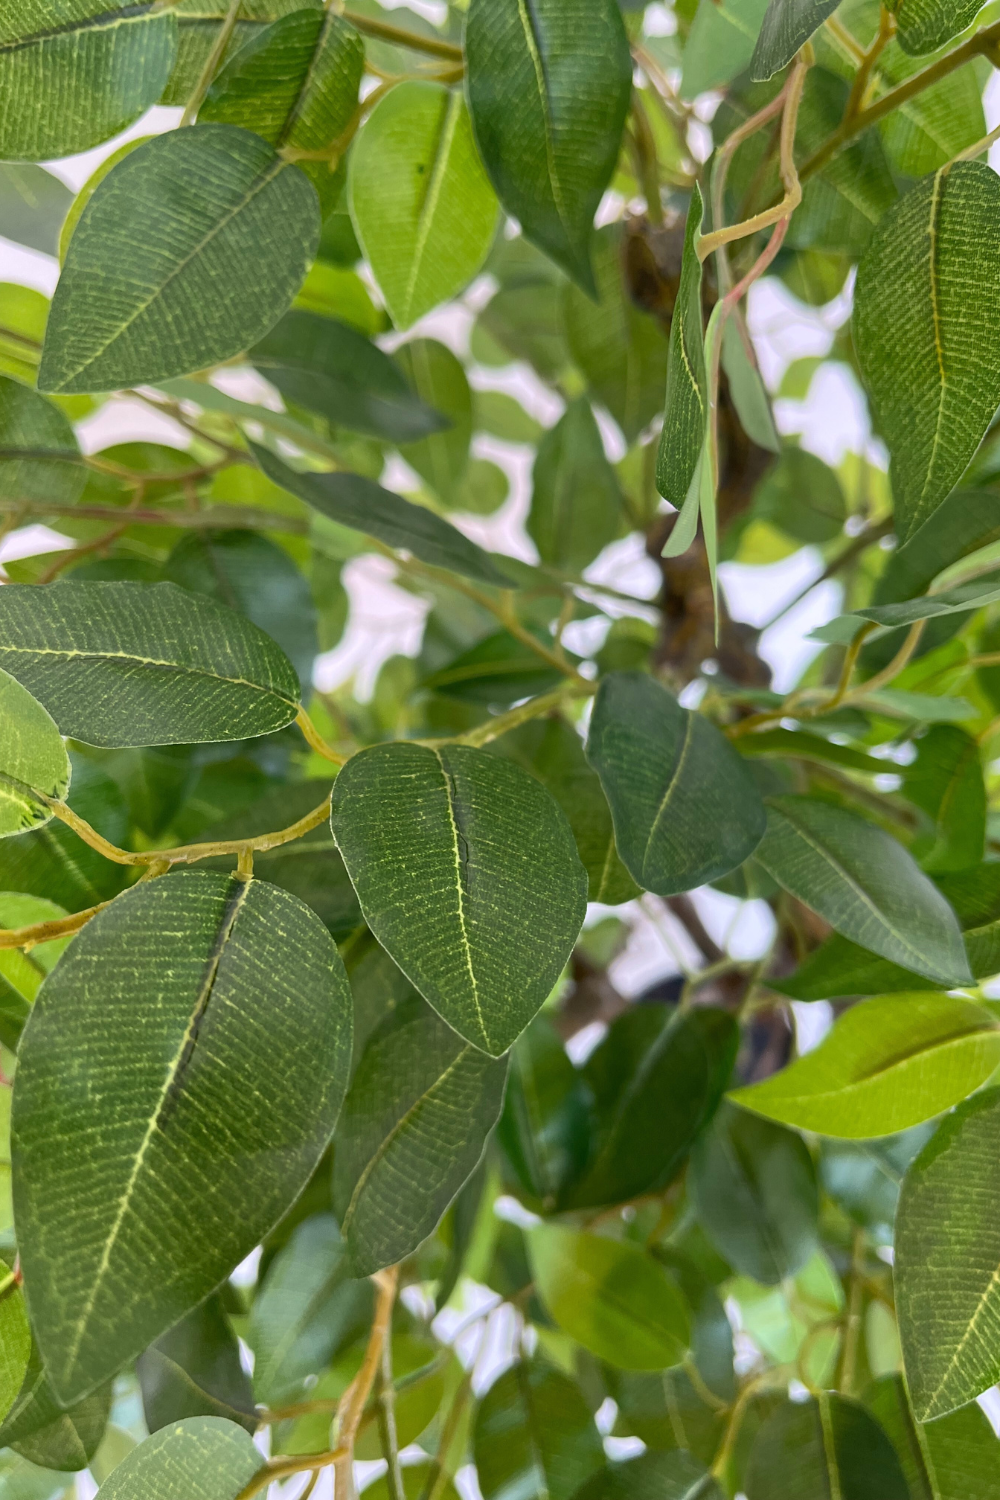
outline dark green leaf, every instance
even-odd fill
[[[80,496],[87,478],[73,428],[63,413],[54,405],[17,380],[0,375],[0,498],[19,501],[41,501],[61,505],[74,504]]]
[[[75,228],[52,306],[39,374],[39,389],[60,392],[106,390],[183,375],[238,354],[261,338],[289,306],[314,255],[319,235],[318,200],[308,179],[253,133],[229,125],[205,124],[156,136],[123,157],[95,189]],[[138,219],[144,229],[138,242],[133,232]]]
[[[226,17],[229,0],[181,0],[175,11],[178,20],[179,42],[177,62],[160,102],[165,105],[184,106],[194,91]],[[268,23],[302,8],[321,9],[321,0],[242,0],[230,43],[225,50],[223,61],[227,62],[249,41],[258,36]]]
[[[756,44],[750,66],[750,75],[753,80],[765,81],[786,67],[803,45],[833,12],[840,0],[770,0]]]
[[[196,1417],[170,1426],[151,1436],[126,1456],[100,1488],[101,1500],[175,1500],[183,1494],[185,1500],[238,1500],[238,1495],[263,1466],[264,1459],[248,1434],[233,1423],[214,1417]]]
[[[337,1135],[334,1176],[334,1201],[356,1274],[362,1277],[406,1258],[432,1231],[481,1158],[487,1137],[500,1113],[507,1073],[507,1060],[495,1061],[461,1038],[416,996],[399,1007],[372,1036],[350,1086]]]
[[[303,1186],[331,1136],[348,1077],[352,1011],[346,974],[327,931],[305,905],[273,886],[198,872],[184,872],[127,891],[89,923],[40,993],[22,1039],[12,1129],[19,1246],[36,1334],[58,1399],[70,1404],[97,1386],[206,1296],[276,1222]],[[106,1187],[97,1206],[86,1187],[96,1174]],[[86,1214],[87,1236],[79,1234],[73,1207]]]
[[[600,777],[611,808],[618,851],[631,874],[642,887],[664,895],[689,890],[736,869],[754,851],[765,829],[765,811],[754,781],[744,761],[705,716],[681,708],[674,697],[646,673],[612,673],[602,683],[595,701],[586,754]]]
[[[473,1444],[477,1475],[484,1500],[496,1500],[515,1494],[522,1500],[571,1500],[585,1481],[604,1464],[604,1453],[599,1434],[580,1388],[568,1376],[540,1359],[521,1360],[504,1372],[483,1397],[476,1414]]]
[[[702,266],[696,252],[696,243],[702,229],[703,205],[700,188],[696,185],[693,191],[687,219],[680,283],[671,320],[664,423],[658,454],[656,482],[660,493],[679,509],[683,507],[691,489],[704,443],[707,408],[707,373],[705,364],[702,301]],[[712,0],[701,0],[713,10]]]
[[[891,1374],[876,1381],[867,1393],[866,1403],[892,1440],[910,1487],[910,1500],[997,1500],[1000,1495],[1000,1464],[996,1436],[985,1413],[973,1402],[946,1417],[928,1424],[918,1424],[912,1414],[903,1377]]]
[[[82,910],[118,893],[124,883],[125,872],[84,843],[67,825],[53,818],[45,827],[0,843],[0,888],[49,898],[67,910]],[[125,805],[117,786],[101,769],[78,754],[71,757],[73,772],[72,785],[66,799],[70,808],[111,842],[121,846],[127,838],[128,819]]]
[[[225,1314],[219,1294],[210,1297],[155,1342],[137,1359],[136,1372],[141,1386],[144,1418],[151,1433],[187,1418],[207,1416],[221,1417],[243,1426],[252,1436],[257,1424],[251,1383],[241,1364],[239,1345]]]
[[[505,631],[499,631],[474,645],[425,679],[423,685],[432,691],[460,701],[479,704],[505,706],[547,691],[563,680],[564,675],[557,666],[549,664],[527,644]]]
[[[676,1451],[667,1453],[648,1453],[609,1466],[593,1477],[579,1492],[577,1500],[723,1500],[723,1491],[705,1467],[687,1452]]]
[[[895,14],[898,40],[905,52],[919,55],[934,51],[966,29],[983,7],[983,0],[894,0],[888,8]]]
[[[928,586],[941,571],[963,557],[1000,538],[1000,518],[997,511],[995,491],[983,489],[970,490],[960,489],[952,493],[914,534],[906,545],[893,551],[874,591],[873,603],[880,604],[911,598],[925,592]]]
[[[503,1112],[496,1136],[520,1189],[550,1209],[554,1207],[563,1187],[580,1173],[585,1164],[588,1145],[586,1099],[584,1085],[548,1015],[544,1012],[536,1017],[512,1048],[510,1073]]]
[[[705,1464],[711,1464],[715,1457],[725,1428],[725,1415],[715,1406],[707,1404],[698,1393],[686,1371],[680,1367],[655,1373],[619,1372],[606,1365],[603,1371],[609,1390],[619,1409],[613,1436],[636,1436],[650,1448],[660,1451],[684,1450]],[[710,1494],[705,1500],[717,1500]]]
[[[983,859],[986,828],[987,799],[978,742],[958,725],[933,725],[917,746],[917,758],[905,775],[905,795],[925,813],[931,822],[930,830],[915,841],[912,851],[926,870],[936,872],[968,869]]]
[[[46,710],[19,681],[0,668],[0,839],[23,833],[47,822],[52,817],[44,799],[62,800],[70,787],[71,769],[67,751],[55,722]]]
[[[874,1418],[857,1403],[837,1394],[825,1392],[803,1403],[783,1402],[762,1426],[754,1441],[744,1482],[748,1500],[803,1500],[807,1497],[835,1497],[839,1500],[910,1500],[907,1483],[888,1437]]]
[[[596,293],[590,257],[593,217],[615,166],[632,88],[632,64],[625,30],[616,0],[535,0],[530,9],[520,0],[471,0],[465,31],[468,95],[476,137],[483,159],[505,209],[518,220],[526,237],[551,255],[587,292]]]
[[[53,174],[31,164],[5,163],[0,168],[0,221],[6,238],[53,256],[57,255],[60,229],[73,199],[73,193]]]
[[[615,472],[606,457],[602,439],[588,400],[580,398],[570,403],[560,421],[546,434],[539,445],[533,471],[533,495],[526,529],[537,547],[541,561],[565,572],[580,573],[617,534],[620,522],[620,489]]]
[[[24,1383],[3,1427],[3,1441],[31,1463],[62,1473],[78,1472],[88,1466],[100,1446],[107,1428],[112,1393],[110,1385],[105,1385],[65,1411],[57,1401],[37,1353],[33,1350]]]
[[[549,995],[575,942],[585,915],[586,880],[567,821],[550,795],[521,769],[482,750],[449,744],[436,748],[399,743],[370,748],[351,758],[334,785],[332,827],[368,923],[376,937],[438,1013],[468,1041],[497,1057],[507,1050]]]

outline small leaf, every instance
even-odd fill
[[[876,423],[889,448],[897,536],[907,542],[958,483],[1000,405],[1000,361],[991,354],[990,331],[1000,318],[1000,270],[987,249],[1000,231],[1000,180],[984,162],[960,162],[918,182],[881,220],[859,267],[854,302],[853,336],[862,373],[870,394]]]
[[[348,189],[352,219],[360,242],[396,326],[405,330],[431,309],[459,294],[482,266],[494,237],[498,209],[496,198],[476,150],[469,115],[462,93],[433,82],[413,79],[398,84],[372,111],[351,153]]]
[[[188,870],[130,890],[87,924],[38,996],[21,1042],[13,1118],[14,1192],[20,1252],[38,1343],[57,1398],[68,1405],[92,1390],[205,1297],[273,1226],[303,1187],[332,1134],[350,1069],[351,1001],[342,963],[324,926],[301,902],[272,886]],[[74,1208],[97,1173],[107,1189],[99,1207],[87,1197],[88,1238],[78,1235]]]
[[[908,1487],[897,1457],[882,1427],[861,1405],[838,1394],[824,1392],[801,1404],[785,1400],[765,1422],[753,1442],[744,1482],[748,1500],[804,1500],[805,1496],[836,1496],[840,1500],[910,1500]]]
[[[1000,1289],[996,1272],[1000,1259],[1000,1230],[994,1207],[1000,1182],[1000,1090],[990,1089],[967,1100],[946,1118],[906,1173],[896,1215],[895,1266],[896,1305],[907,1380],[916,1419],[929,1422],[972,1401],[1000,1377],[1000,1359],[996,1331],[1000,1317]]]
[[[39,389],[59,392],[102,391],[183,375],[240,353],[262,337],[289,306],[315,253],[320,228],[317,197],[307,178],[253,133],[229,125],[205,124],[156,136],[123,157],[95,189],[74,231],[52,305],[39,374]],[[137,220],[144,226],[138,242],[133,232]]]
[[[103,0],[29,0],[6,10],[0,26],[0,158],[16,161],[43,161],[84,151],[118,134],[158,100],[174,65],[178,41],[176,18],[149,3],[111,7]]]
[[[336,1139],[333,1197],[356,1275],[364,1276],[405,1259],[430,1235],[484,1153],[486,1138],[499,1117],[507,1074],[507,1061],[494,1061],[462,1039],[416,996],[401,1005],[370,1038],[348,1093]]]
[[[195,1417],[160,1430],[130,1452],[100,1487],[100,1500],[174,1500],[182,1493],[186,1500],[238,1500],[238,1496],[264,1465],[264,1459],[246,1431],[230,1422],[214,1417]]]
[[[257,1419],[250,1380],[242,1367],[238,1342],[227,1320],[220,1295],[214,1294],[153,1343],[137,1360],[136,1371],[142,1392],[143,1412],[150,1434],[185,1419],[202,1416],[223,1418],[243,1426],[251,1435],[256,1431]]]
[[[587,883],[566,818],[544,788],[516,766],[480,750],[450,744],[433,748],[400,742],[366,749],[349,760],[334,784],[332,826],[367,921],[377,939],[438,1013],[464,1038],[496,1057],[506,1051],[547,998],[573,948],[584,919]]]
[[[33,792],[54,800],[63,800],[69,790],[71,770],[67,751],[56,725],[44,707],[14,678],[0,669],[0,840],[39,826],[48,821],[52,814]]]
[[[632,65],[627,36],[616,0],[537,0],[529,7],[521,0],[471,0],[465,34],[468,97],[479,150],[505,210],[519,221],[525,236],[554,258],[588,293],[596,293],[590,257],[593,218],[615,166],[632,89]]]
[[[821,1045],[762,1083],[739,1089],[731,1096],[736,1102],[763,1115],[820,1134],[861,1140],[896,1133],[942,1113],[982,1086],[1000,1064],[1000,1024],[985,1007],[959,996],[921,992],[885,995],[864,1001],[845,1012]]]
[[[0,842],[0,890],[16,891],[40,897],[47,896],[67,911],[81,910],[116,895],[125,882],[125,871],[89,846],[65,824],[54,818],[40,829]],[[81,754],[70,757],[73,775],[70,790],[65,799],[70,808],[112,843],[121,846],[128,836],[128,816],[123,796],[109,776]]]
[[[354,473],[314,473],[294,470],[266,450],[251,443],[252,454],[267,477],[336,522],[371,535],[388,546],[408,551],[428,565],[451,570],[493,586],[510,587],[510,580],[499,571],[490,556],[448,522],[430,510],[407,501],[369,479]]]
[[[636,1245],[547,1223],[526,1233],[529,1254],[540,1299],[562,1330],[594,1354],[620,1369],[659,1370],[682,1362],[690,1339],[685,1303],[666,1269]]]
[[[63,733],[91,744],[122,747],[245,739],[273,732],[290,723],[298,711],[299,683],[293,667],[280,649],[250,621],[207,598],[199,598],[171,584],[64,582],[46,586],[9,585],[0,591],[0,661],[28,690],[36,693]]]
[[[0,497],[20,502],[37,501],[70,506],[80,498],[87,476],[74,431],[69,421],[56,406],[16,380],[0,375]]]
[[[60,228],[74,199],[71,191],[53,174],[38,166],[20,163],[5,163],[0,168],[0,220],[3,224],[5,237],[17,243],[53,256],[58,254]]]
[[[658,453],[656,481],[659,492],[679,510],[684,505],[692,486],[704,445],[708,407],[708,377],[705,363],[702,300],[702,266],[696,251],[697,239],[701,233],[704,209],[700,189],[695,184],[688,211],[679,288],[671,321],[664,422]],[[702,0],[702,4],[714,9],[713,0]]]
[[[473,1446],[476,1471],[484,1500],[496,1500],[515,1494],[526,1500],[571,1500],[581,1485],[604,1464],[604,1454],[600,1436],[579,1386],[565,1374],[540,1359],[520,1360],[498,1377],[481,1400],[476,1413]]]
[[[750,78],[755,81],[766,81],[789,64],[799,50],[837,8],[840,0],[770,0],[750,63]]]
[[[591,1478],[578,1493],[577,1500],[723,1500],[723,1491],[705,1467],[689,1453],[679,1449],[672,1452],[648,1452],[622,1462],[612,1464]]]
[[[752,343],[737,314],[729,318],[723,328],[721,361],[729,386],[729,392],[745,433],[759,446],[776,453],[781,450],[781,442],[776,429],[769,399],[756,359]]]
[[[459,655],[424,679],[423,686],[435,693],[464,702],[493,706],[505,706],[550,690],[565,678],[558,666],[549,664],[523,641],[504,630],[487,637]]]
[[[829,922],[837,932],[873,952],[912,971],[950,986],[972,980],[955,913],[901,845],[873,824],[837,806],[811,798],[783,796],[769,799],[767,831],[754,856],[778,883]]]
[[[907,769],[904,785],[906,797],[926,814],[932,829],[915,840],[911,850],[925,869],[933,873],[968,869],[983,860],[986,830],[987,800],[978,742],[958,725],[933,725],[922,741],[918,741],[916,761]]]
[[[909,54],[920,55],[935,51],[967,28],[983,7],[983,0],[894,0],[887,8],[896,15],[896,35],[901,47]]]
[[[702,715],[681,708],[674,697],[646,673],[611,673],[602,683],[595,701],[586,754],[600,777],[612,811],[618,853],[641,887],[665,895],[688,890],[722,876],[741,864],[755,849],[765,829],[764,807],[748,767],[717,728]]]
[[[572,574],[580,573],[618,534],[621,518],[621,493],[616,475],[606,456],[603,442],[589,402],[583,397],[570,403],[561,419],[545,435],[539,445],[533,471],[533,492],[527,528],[543,563]]]

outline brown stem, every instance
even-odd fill
[[[681,924],[709,964],[715,964],[725,960],[726,956],[707,931],[690,897],[686,895],[678,895],[665,898],[665,903],[673,915]]]
[[[354,1500],[353,1473],[353,1449],[356,1436],[373,1383],[381,1364],[384,1342],[390,1335],[392,1313],[398,1284],[398,1265],[379,1273],[374,1279],[377,1287],[376,1309],[370,1338],[360,1370],[342,1397],[338,1409],[338,1432],[341,1454],[333,1464],[336,1500]]]
[[[112,903],[105,902],[63,918],[53,919],[18,929],[0,929],[0,949],[29,948],[48,941],[71,935],[78,931],[95,915]]]

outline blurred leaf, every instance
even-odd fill
[[[1000,1496],[1000,1457],[996,1437],[985,1413],[973,1402],[946,1417],[925,1425],[915,1422],[901,1375],[890,1375],[877,1380],[867,1393],[866,1403],[892,1440],[908,1482],[911,1500],[995,1500]]]
[[[419,442],[406,444],[401,450],[403,456],[448,506],[455,506],[459,497],[459,484],[467,468],[473,421],[473,398],[462,363],[445,345],[433,339],[415,339],[396,350],[395,357],[420,399],[430,408],[446,417],[451,425],[443,431],[431,433]]]
[[[557,424],[547,432],[539,444],[533,470],[533,492],[527,528],[543,563],[573,574],[580,572],[618,535],[621,499],[617,477],[605,454],[602,438],[588,400],[581,398],[570,403]]]
[[[59,408],[16,380],[0,375],[0,497],[11,500],[51,502],[55,506],[71,505],[78,500],[88,477],[73,428]]]
[[[987,800],[978,742],[965,731],[954,725],[934,725],[918,743],[916,760],[907,770],[904,783],[905,795],[931,819],[932,831],[914,842],[913,853],[927,871],[936,872],[967,869],[983,859],[986,825]]]
[[[836,473],[813,454],[794,445],[783,450],[777,462],[757,489],[754,497],[753,514],[770,523],[797,541],[807,544],[823,544],[841,535],[847,515],[844,493]]]
[[[687,1452],[677,1451],[666,1453],[648,1453],[609,1466],[590,1479],[578,1493],[578,1500],[723,1500],[723,1492],[708,1470]]]
[[[753,1445],[744,1482],[748,1500],[802,1500],[805,1495],[836,1495],[841,1500],[909,1500],[908,1487],[898,1459],[884,1430],[861,1405],[840,1395],[824,1392],[802,1403],[784,1402],[760,1429]]]
[[[497,1129],[497,1140],[521,1190],[551,1210],[565,1186],[582,1170],[588,1149],[586,1097],[583,1083],[547,1013],[538,1015],[514,1045],[503,1113]]]
[[[572,1500],[582,1485],[605,1461],[600,1436],[579,1387],[565,1375],[540,1359],[520,1360],[496,1379],[477,1406],[474,1437],[474,1453],[477,1475],[484,1500],[516,1494],[524,1500]]]
[[[423,686],[436,693],[468,703],[504,706],[550,690],[565,678],[558,666],[550,665],[524,642],[505,631],[500,631],[479,642],[425,679]]]
[[[30,248],[53,256],[57,254],[60,228],[73,199],[73,194],[56,176],[37,166],[12,162],[0,165],[0,217],[5,237]]]
[[[754,53],[755,44],[768,4],[768,0],[726,0],[725,5],[716,5],[714,0],[699,0],[698,8],[683,52],[683,72],[680,87],[681,97],[688,99],[728,83],[747,68]]]
[[[142,1391],[143,1413],[150,1433],[196,1415],[221,1417],[243,1426],[252,1436],[258,1423],[250,1379],[242,1368],[238,1342],[226,1318],[221,1297],[215,1293],[162,1336],[140,1356],[135,1367]]]

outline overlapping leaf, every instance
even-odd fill
[[[678,509],[684,506],[691,489],[703,447],[708,405],[708,378],[705,364],[702,301],[702,266],[696,252],[696,241],[702,230],[703,206],[700,190],[696,184],[689,204],[679,288],[671,321],[664,420],[657,461],[657,489]],[[685,529],[685,547],[693,537],[694,524]],[[694,523],[698,518],[695,504]]]
[[[172,1500],[181,1493],[189,1500],[235,1500],[264,1465],[264,1459],[246,1431],[232,1423],[212,1416],[186,1420],[154,1434],[125,1457],[101,1487],[102,1500]]]
[[[589,1408],[577,1384],[564,1373],[540,1359],[518,1361],[494,1382],[477,1408],[473,1443],[477,1475],[484,1500],[496,1500],[512,1491],[529,1500],[571,1500],[583,1483],[602,1466],[604,1456],[601,1440]]]
[[[47,822],[51,815],[43,801],[32,793],[41,793],[43,798],[63,800],[69,790],[71,770],[67,751],[56,725],[44,707],[12,676],[0,668],[0,839],[24,832]]]
[[[804,1495],[838,1496],[840,1500],[909,1500],[909,1488],[890,1440],[875,1419],[858,1403],[836,1394],[824,1392],[802,1404],[784,1400],[758,1431],[750,1455],[744,1482],[748,1500],[801,1500]]]
[[[939,0],[895,0],[889,7],[895,15],[899,43],[906,52],[919,55],[934,51],[967,28],[982,8],[982,0]]]
[[[86,473],[72,426],[60,410],[19,381],[0,375],[0,497],[20,501],[44,501],[59,505],[71,505],[78,499],[86,481]]]
[[[785,67],[805,43],[837,7],[839,0],[770,0],[754,50],[750,65],[751,79],[765,81]]]
[[[152,1344],[137,1360],[136,1373],[141,1387],[144,1415],[150,1434],[185,1419],[202,1416],[218,1417],[244,1426],[252,1435],[257,1425],[251,1381],[242,1367],[238,1342],[225,1315],[221,1297],[215,1293]]]

